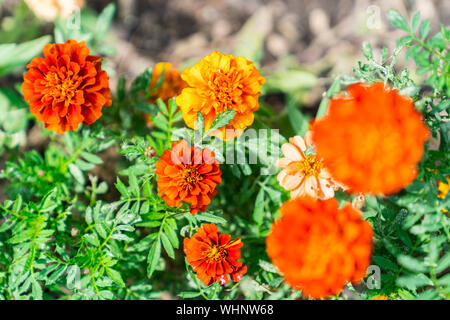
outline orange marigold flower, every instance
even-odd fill
[[[184,250],[187,262],[192,266],[199,279],[208,286],[217,281],[222,285],[228,283],[228,275],[230,275],[232,281],[238,282],[247,271],[246,265],[238,261],[241,257],[241,249],[243,244],[240,238],[232,240],[230,235],[224,233],[220,233],[214,223],[202,225],[192,237],[184,239]]]
[[[308,197],[301,197],[284,203],[281,207],[282,218],[275,222],[270,233],[266,239],[267,252],[273,263],[283,274],[287,283],[297,289],[301,289],[306,297],[321,298],[338,294],[343,288],[347,282],[358,283],[363,279],[370,261],[372,246],[372,229],[369,223],[361,219],[361,214],[349,204],[340,210],[336,199],[321,200]]]
[[[390,300],[387,296],[383,295],[378,295],[376,296],[375,296],[369,299],[370,300]]]
[[[311,132],[309,131],[305,134],[305,139],[299,136],[295,136],[289,139],[289,143],[284,143],[281,148],[284,157],[277,160],[275,165],[283,170],[279,173],[277,178],[281,186],[287,190],[291,191],[291,198],[293,199],[302,196],[308,195],[315,198],[319,197],[325,199],[334,197],[334,190],[338,189],[338,185],[333,181],[329,172],[324,166],[323,161],[313,154],[307,154],[307,148],[312,153]]]
[[[217,193],[216,186],[221,183],[221,172],[218,161],[214,159],[215,154],[207,148],[201,149],[195,148],[184,140],[172,143],[171,150],[165,150],[159,161],[156,162],[156,166],[155,173],[158,178],[158,193],[166,202],[169,206],[180,207],[183,201],[191,204],[190,212],[193,214],[205,211],[207,206],[211,203],[212,197]]]
[[[26,68],[30,69],[24,74],[24,80],[22,87],[24,98],[30,105],[30,111],[39,121],[43,121],[47,129],[60,133],[72,130],[76,130],[81,122],[89,126],[102,116],[102,107],[112,105],[110,97],[109,81],[107,73],[101,69],[102,58],[95,56],[89,55],[90,50],[86,46],[84,42],[78,42],[74,40],[69,40],[62,44],[48,44],[43,48],[44,57],[35,57]]]
[[[195,128],[197,120],[197,112],[201,112],[205,119],[205,129],[208,130],[216,116],[222,112],[231,109],[235,111],[235,116],[228,125],[215,131],[213,135],[223,139],[230,139],[241,135],[244,129],[251,125],[254,120],[253,112],[259,109],[258,99],[261,89],[261,85],[265,82],[265,78],[261,76],[252,62],[243,57],[236,57],[215,51],[202,59],[199,63],[183,71],[181,77],[188,85],[176,99],[177,104],[188,127]],[[230,128],[227,135],[225,130]]]
[[[317,155],[321,157],[334,178],[355,192],[374,194],[391,194],[397,192],[411,183],[417,175],[416,163],[421,159],[423,151],[423,145],[430,135],[429,131],[421,119],[420,115],[414,108],[414,104],[412,100],[399,94],[395,89],[385,88],[383,83],[368,84],[358,83],[347,87],[348,95],[331,99],[328,114],[323,118],[315,122],[312,129],[313,133],[313,140],[317,149]]]

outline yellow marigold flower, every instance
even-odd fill
[[[201,112],[205,119],[205,130],[209,129],[216,116],[222,112],[231,109],[235,111],[235,116],[228,125],[211,134],[226,140],[242,135],[243,130],[252,124],[254,120],[253,112],[259,109],[258,99],[261,89],[261,85],[265,82],[265,78],[261,76],[259,72],[252,62],[243,57],[236,57],[215,51],[204,58],[194,66],[183,71],[181,77],[188,85],[176,99],[177,104],[181,109],[183,118],[189,128],[196,128],[197,112]],[[232,129],[232,135],[229,130],[226,136],[226,129]]]
[[[339,185],[334,182],[329,172],[324,166],[323,161],[315,155],[306,153],[308,147],[312,147],[311,136],[311,131],[308,131],[305,136],[305,139],[299,136],[295,136],[289,139],[289,143],[284,143],[281,148],[284,157],[277,160],[275,164],[277,167],[282,169],[277,178],[281,186],[285,189],[291,191],[291,198],[294,199],[298,197],[308,195],[315,198],[319,197],[325,199],[334,197],[334,191],[338,189]]]
[[[450,189],[450,176],[449,176],[447,177],[446,178],[446,183],[442,182],[443,181],[438,181],[438,189],[439,193],[438,194],[438,198],[445,199]]]

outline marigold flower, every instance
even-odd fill
[[[160,62],[155,65],[153,69],[153,73],[149,89],[151,93],[150,102],[155,103],[158,98],[160,98],[167,103],[169,99],[173,98],[180,94],[183,88],[187,86],[177,69],[173,68],[171,63],[165,62]],[[155,90],[155,88],[163,72],[164,72],[163,78],[163,82],[159,88]]]
[[[321,200],[308,197],[301,197],[284,203],[281,207],[281,218],[274,223],[270,233],[266,239],[267,252],[273,263],[284,276],[287,283],[294,288],[301,289],[306,297],[321,298],[338,294],[347,282],[358,283],[363,279],[370,261],[372,246],[372,229],[369,223],[361,219],[361,214],[349,204],[340,210],[336,199]]]
[[[358,83],[347,87],[348,95],[331,99],[328,114],[323,118],[315,122],[312,129],[313,133],[313,140],[317,149],[317,155],[321,157],[335,180],[342,183],[354,192],[389,195],[397,192],[411,183],[417,175],[416,163],[421,159],[423,151],[423,145],[430,135],[429,131],[421,119],[420,114],[416,111],[412,100],[399,94],[396,90],[387,88],[381,83],[369,84]]]
[[[202,225],[192,237],[184,239],[184,250],[187,262],[192,266],[199,279],[208,286],[217,281],[222,285],[228,284],[228,275],[230,275],[232,281],[238,282],[247,271],[246,265],[238,261],[241,257],[241,249],[243,244],[240,238],[232,240],[230,235],[224,233],[220,233],[214,223]]]
[[[28,6],[35,14],[38,18],[48,21],[53,21],[58,17],[67,18],[71,16],[75,10],[79,9],[84,6],[84,0],[24,0]]]
[[[284,157],[277,160],[275,165],[283,170],[279,173],[277,178],[281,186],[287,190],[291,191],[291,198],[293,199],[302,196],[308,195],[315,198],[320,197],[325,199],[334,197],[334,191],[339,187],[332,179],[330,174],[324,166],[322,160],[312,154],[307,154],[307,147],[311,151],[312,144],[311,141],[311,132],[309,131],[305,134],[305,139],[299,136],[295,136],[289,139],[289,143],[284,143],[281,148]]]
[[[181,78],[181,76],[178,70],[172,67],[172,64],[167,62],[159,62],[154,66],[153,71],[152,78],[149,86],[150,96],[149,102],[155,104],[158,98],[160,98],[167,104],[170,99],[175,97],[181,93],[182,89],[187,86],[185,82]],[[155,90],[159,80],[164,71],[163,82],[159,88]],[[152,122],[148,114],[145,114],[146,123],[151,124]]]
[[[445,199],[450,189],[450,176],[446,177],[446,183],[439,180],[438,183],[438,189],[439,193],[438,194],[438,198]]]
[[[156,166],[155,173],[158,178],[158,193],[166,202],[169,206],[180,207],[183,201],[191,204],[190,212],[193,214],[205,211],[207,206],[211,203],[212,197],[217,193],[216,186],[221,183],[221,172],[218,161],[214,159],[215,154],[207,148],[201,149],[190,146],[188,142],[184,140],[172,143],[171,150],[165,150],[159,161],[156,162]]]
[[[84,42],[78,42],[74,40],[69,40],[62,44],[48,44],[43,48],[44,58],[36,57],[27,66],[28,70],[24,75],[24,80],[22,87],[24,98],[30,105],[30,111],[39,121],[43,121],[47,129],[60,133],[72,130],[76,130],[81,122],[89,126],[102,116],[102,107],[112,105],[110,97],[109,81],[107,73],[101,69],[102,58],[95,56],[89,55],[90,50],[86,46]]]
[[[378,295],[376,296],[375,296],[369,299],[370,300],[390,300],[387,296],[383,295]]]
[[[220,113],[231,109],[235,111],[235,116],[228,125],[215,131],[213,135],[223,139],[230,139],[241,135],[244,129],[252,124],[254,120],[253,112],[259,109],[258,99],[261,89],[261,85],[265,82],[265,78],[261,76],[252,62],[243,57],[236,57],[215,51],[204,58],[194,66],[183,71],[181,77],[188,85],[176,99],[177,104],[188,127],[195,128],[197,120],[197,112],[201,112],[205,119],[205,129],[208,130],[216,116]],[[226,129],[230,129],[227,136]]]

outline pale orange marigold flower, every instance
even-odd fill
[[[67,18],[71,16],[75,10],[78,10],[84,6],[84,0],[24,0],[28,6],[35,14],[38,18],[48,21],[52,21],[59,17],[63,18]]]
[[[370,300],[390,300],[387,296],[383,295],[378,295],[376,296],[375,296],[369,299]]]
[[[324,200],[315,199],[310,197],[301,197],[284,203],[281,207],[281,213],[282,217],[273,224],[272,229],[266,240],[267,252],[273,263],[284,276],[287,283],[295,289],[301,289],[305,297],[322,298],[340,293],[347,282],[358,283],[365,277],[366,270],[370,263],[372,247],[372,229],[369,223],[361,219],[361,214],[349,204],[340,210],[335,198]]]
[[[194,66],[183,71],[181,77],[188,85],[176,99],[177,104],[180,108],[186,124],[191,128],[196,128],[197,112],[201,112],[205,119],[205,130],[209,129],[216,116],[220,113],[231,109],[235,111],[235,116],[228,125],[215,131],[213,135],[223,139],[230,139],[241,135],[244,129],[251,125],[254,120],[253,112],[259,109],[258,99],[261,89],[261,85],[265,82],[265,78],[261,76],[259,72],[252,62],[243,57],[236,57],[215,51],[204,58]],[[226,128],[231,130],[226,137]]]
[[[221,172],[218,161],[214,159],[215,154],[207,148],[201,149],[192,147],[186,140],[182,140],[172,143],[171,150],[165,150],[159,161],[156,162],[156,166],[155,173],[157,176],[158,193],[161,197],[170,206],[180,207],[183,201],[190,204],[190,212],[193,214],[205,211],[207,206],[211,203],[212,197],[217,193],[216,186],[221,183]]]
[[[101,69],[102,58],[95,56],[89,55],[90,50],[86,46],[84,42],[78,42],[74,40],[69,40],[62,44],[47,44],[43,50],[44,58],[36,57],[27,66],[28,70],[24,75],[24,80],[22,87],[24,98],[30,104],[30,111],[39,121],[43,121],[47,129],[60,133],[77,129],[80,123],[90,125],[102,116],[102,107],[112,105],[110,97],[109,81],[107,73]]]
[[[275,165],[283,170],[278,174],[277,178],[281,186],[287,190],[291,191],[291,198],[293,199],[302,196],[308,195],[315,198],[319,197],[325,199],[334,197],[334,192],[338,187],[325,167],[321,159],[312,154],[306,155],[307,147],[311,148],[308,151],[312,152],[311,133],[309,130],[305,135],[305,139],[299,136],[295,136],[289,139],[289,143],[284,143],[281,148],[284,157],[277,160]]]
[[[204,284],[208,286],[217,281],[222,285],[228,284],[228,275],[230,275],[232,281],[238,282],[247,271],[247,266],[238,260],[241,258],[241,249],[243,244],[240,238],[232,240],[230,235],[224,233],[220,233],[214,223],[202,225],[192,237],[184,239],[184,250],[187,262],[192,266],[198,277]]]
[[[315,122],[312,129],[313,133],[313,141],[316,146],[318,156],[324,159],[325,164],[336,181],[342,183],[354,192],[370,194],[391,194],[399,191],[410,184],[417,176],[416,164],[420,161],[423,153],[423,144],[430,137],[430,132],[423,122],[419,113],[415,110],[413,101],[409,98],[402,96],[394,89],[386,88],[383,83],[368,84],[358,83],[347,87],[348,94],[331,100],[328,113],[325,117]]]

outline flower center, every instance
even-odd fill
[[[217,114],[227,110],[236,108],[240,104],[243,86],[240,82],[241,76],[239,72],[223,72],[220,68],[217,72],[213,72],[209,80],[209,89],[210,91],[208,95],[213,102],[212,104]]]
[[[225,248],[221,246],[215,246],[212,246],[207,256],[207,258],[216,262],[219,262],[223,260],[227,256],[227,252]]]
[[[183,169],[181,171],[182,186],[188,188],[188,189],[192,189],[194,185],[195,185],[200,181],[202,180],[202,176],[198,173],[197,166],[191,165],[184,165]]]
[[[65,101],[65,105],[69,105],[75,96],[81,81],[81,78],[74,76],[72,71],[69,71],[66,75],[62,72],[49,72],[45,77],[43,84],[45,86],[44,93],[44,97],[53,99],[57,102]]]
[[[322,169],[323,167],[323,162],[320,160],[314,155],[309,155],[299,161],[296,161],[296,166],[297,168],[303,175],[308,176],[313,176],[317,177]]]

